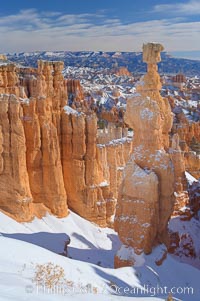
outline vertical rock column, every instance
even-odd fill
[[[0,208],[15,217],[17,220],[22,221],[29,220],[32,216],[32,209],[31,207],[32,197],[30,189],[26,163],[26,144],[24,130],[22,122],[23,113],[19,102],[15,95],[10,95],[2,94],[0,98],[0,170]]]
[[[97,119],[95,115],[91,115],[86,117],[86,153],[85,157],[86,175],[86,183],[87,187],[86,191],[88,203],[87,207],[90,212],[94,215],[97,223],[103,226],[107,225],[106,224],[106,198],[107,196],[106,191],[109,185],[109,183],[103,187],[101,184],[105,178],[101,178],[101,174],[100,174],[98,169],[97,154]],[[103,197],[103,190],[105,191]]]
[[[127,101],[127,107],[125,117],[125,121],[134,130],[133,149],[133,154],[125,169],[119,195],[115,220],[115,228],[119,235],[120,239],[125,246],[118,252],[115,258],[115,266],[118,267],[124,265],[134,264],[134,256],[130,259],[125,256],[124,248],[132,248],[134,254],[151,253],[153,246],[159,243],[163,243],[168,244],[168,237],[167,224],[173,210],[174,199],[173,195],[174,191],[174,171],[172,161],[167,151],[169,144],[169,132],[172,126],[172,116],[170,107],[167,101],[161,97],[160,93],[161,85],[160,78],[157,69],[157,64],[160,60],[160,53],[163,49],[162,45],[153,43],[149,43],[143,46],[143,59],[147,64],[147,74],[142,78],[137,87],[137,93]]]
[[[23,105],[24,109],[24,126],[26,135],[27,149],[27,162],[30,181],[31,189],[35,203],[42,203],[58,216],[66,216],[67,212],[67,198],[64,184],[60,154],[60,143],[59,138],[60,126],[60,122],[58,117],[60,109],[60,95],[65,87],[63,82],[61,91],[58,91],[62,81],[60,77],[61,73],[60,68],[56,69],[57,63],[39,61],[38,66],[38,74],[37,85],[38,95],[36,99],[32,99]],[[54,78],[54,67],[56,70],[56,78]]]
[[[64,180],[68,198],[68,204],[71,209],[83,217],[102,226],[106,226],[106,203],[103,194],[104,187],[100,186],[103,181],[103,173],[99,171],[99,166],[97,160],[97,148],[96,143],[97,121],[95,115],[87,116],[72,109],[66,106],[63,111],[62,116],[62,159]]]
[[[174,166],[175,182],[174,188],[175,192],[175,201],[174,210],[173,214],[176,215],[183,214],[183,213],[180,208],[186,207],[189,203],[189,198],[187,190],[187,180],[185,174],[185,163],[184,154],[181,150],[179,144],[179,138],[178,134],[174,134],[172,138],[172,143],[170,151],[170,155]]]
[[[13,94],[17,96],[19,96],[19,80],[17,74],[17,69],[15,65],[14,64],[6,63],[4,65],[0,66],[0,93]]]
[[[85,177],[85,165],[84,158],[86,149],[85,140],[85,118],[84,114],[80,114],[74,110],[68,107],[70,111],[69,113],[65,107],[62,113],[62,131],[61,129],[62,137],[61,139],[62,143],[62,152],[61,154],[63,171],[64,183],[68,198],[68,204],[70,209],[84,217],[88,214],[85,209],[86,199],[86,195],[85,188],[86,190]]]

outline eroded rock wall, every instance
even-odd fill
[[[121,179],[120,172],[127,162],[131,149],[131,141],[129,140],[113,144],[97,145],[97,119],[95,114],[86,116],[82,113],[74,111],[71,115],[72,110],[67,107],[62,114],[62,159],[64,180],[68,198],[68,204],[71,209],[86,218],[103,226],[112,224],[112,217],[115,212],[115,207],[119,184]]]
[[[12,95],[2,94],[0,96],[0,167],[0,208],[6,212],[8,212],[20,220],[27,220],[31,218],[31,208],[32,196],[30,188],[26,160],[26,143],[24,129],[22,120],[23,112],[19,101],[16,96]]]
[[[30,74],[26,71],[17,69],[12,63],[1,67],[2,83],[1,91],[9,95],[3,94],[1,104],[2,108],[1,113],[1,134],[3,141],[1,159],[1,166],[3,166],[3,172],[0,177],[1,191],[1,208],[7,212],[12,214],[19,220],[28,220],[34,215],[32,203],[42,203],[54,213],[58,216],[64,216],[68,213],[67,206],[67,198],[64,184],[60,154],[60,114],[62,107],[67,101],[67,96],[64,78],[61,72],[63,67],[63,63],[57,62],[46,62],[40,61],[38,64],[38,70],[30,70]],[[17,199],[18,205],[11,205],[11,198],[13,203]],[[23,210],[16,209],[20,206]],[[22,212],[26,210],[26,214]],[[12,93],[16,95],[10,95]]]
[[[20,220],[30,220],[41,207],[45,212],[43,205],[55,215],[62,217],[68,215],[68,207],[82,216],[103,226],[112,226],[117,196],[122,172],[131,151],[131,139],[125,139],[117,143],[109,143],[102,145],[97,145],[97,118],[95,114],[85,115],[67,106],[68,98],[67,84],[62,74],[63,62],[54,62],[38,61],[38,69],[28,68],[18,68],[13,64],[3,64],[0,68],[1,115],[0,124],[0,208]]]

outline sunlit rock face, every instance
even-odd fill
[[[97,143],[97,118],[95,114],[90,115],[86,115],[73,110],[66,106],[63,111],[62,116],[62,161],[64,182],[67,193],[69,207],[83,217],[102,226],[112,226],[119,186],[123,169],[129,157],[132,147],[131,139],[119,139],[114,142],[110,142],[105,139],[108,143],[101,144]]]
[[[132,148],[132,140],[128,138],[118,139],[117,133],[108,138],[106,133],[102,143],[97,142],[97,118],[94,113],[86,114],[76,111],[68,106],[68,94],[81,92],[80,82],[71,80],[67,83],[62,74],[64,62],[56,62],[38,61],[38,68],[19,68],[5,61],[0,64],[0,181],[0,209],[20,221],[29,220],[42,209],[42,212],[48,211],[60,217],[66,216],[68,212],[68,207],[83,217],[102,226],[108,225],[112,227],[119,187],[121,181],[123,169],[129,158]],[[113,144],[112,139],[117,139]]]
[[[60,117],[62,106],[67,101],[67,97],[64,79],[61,73],[64,64],[60,62],[48,62],[38,61],[38,70],[21,70],[12,64],[6,64],[2,66],[0,72],[2,80],[1,83],[1,135],[2,139],[1,148],[1,170],[0,181],[1,189],[0,208],[5,211],[11,214],[18,220],[27,220],[34,216],[34,208],[33,203],[42,203],[54,213],[58,216],[63,216],[67,215],[67,198],[63,180],[62,167],[60,155]]]
[[[125,122],[134,130],[133,147],[133,151],[131,159],[128,163],[124,171],[124,175],[120,190],[117,206],[115,221],[115,228],[119,235],[120,239],[125,246],[132,247],[135,254],[140,254],[143,252],[147,254],[151,252],[154,245],[161,243],[168,244],[168,237],[167,224],[173,210],[174,200],[174,167],[170,156],[168,152],[169,144],[169,135],[172,125],[172,114],[168,101],[162,98],[160,94],[161,84],[159,75],[157,71],[157,64],[160,60],[160,52],[164,49],[162,45],[153,43],[149,43],[143,46],[143,61],[147,63],[147,72],[137,86],[137,92],[134,97],[130,98],[127,103],[127,107],[125,117]],[[120,266],[120,257],[116,254],[116,267]],[[127,257],[126,261],[123,257],[124,261],[130,262]]]
[[[19,219],[24,220],[31,218],[31,209],[30,204],[32,201],[32,196],[30,188],[26,160],[26,143],[23,125],[21,118],[23,115],[22,109],[18,100],[15,95],[1,94],[0,97],[0,208],[5,211],[11,213],[15,217],[19,217]]]

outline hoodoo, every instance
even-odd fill
[[[125,115],[125,121],[134,130],[133,147],[133,153],[124,171],[123,179],[120,188],[115,219],[115,228],[119,235],[120,239],[123,244],[121,248],[115,256],[115,267],[133,265],[135,261],[134,257],[144,252],[146,254],[151,253],[153,246],[163,243],[168,245],[168,237],[167,224],[173,210],[174,200],[174,167],[170,156],[168,152],[169,144],[169,133],[172,127],[172,115],[170,106],[167,100],[161,97],[160,92],[161,86],[160,77],[157,70],[157,64],[160,60],[160,52],[164,49],[161,44],[151,43],[143,45],[143,61],[147,63],[147,73],[141,79],[137,87],[137,93],[127,101],[127,107]]]

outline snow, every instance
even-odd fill
[[[66,105],[67,106],[63,106],[65,107],[63,108],[66,114],[68,115],[72,114],[75,115],[79,115],[80,113],[70,107]]]
[[[127,297],[116,297],[113,293],[110,283],[116,286],[128,287],[137,285],[139,287],[138,281],[132,268],[115,270],[111,268],[114,254],[119,247],[119,242],[115,232],[111,229],[106,228],[104,229],[98,227],[72,213],[67,218],[59,219],[53,216],[49,215],[40,220],[36,218],[31,222],[20,224],[0,212],[0,217],[1,221],[0,226],[1,233],[0,240],[0,300],[4,301],[9,300],[59,300],[93,300],[95,294],[95,300],[111,300],[115,301],[119,300],[123,301]],[[49,294],[43,291],[45,287],[40,287],[33,280],[38,265],[45,265],[49,262],[63,268],[68,282],[73,284],[73,292],[68,288],[67,292],[64,296],[59,294]],[[74,258],[73,259],[58,255],[57,253],[62,252],[68,234],[71,238],[71,243],[69,247],[69,256]],[[79,294],[79,289],[87,287],[92,288],[93,293],[85,293]],[[92,256],[95,264],[90,262],[88,256]],[[100,267],[105,264],[107,268]],[[83,255],[87,252],[87,258]],[[142,298],[139,300],[146,300],[146,298]],[[147,300],[154,300],[151,297]],[[78,253],[79,258],[75,258]],[[133,301],[138,298],[132,298]]]
[[[128,258],[130,258],[134,263],[135,261],[135,265],[133,266],[137,267],[142,266],[145,262],[144,255],[142,254],[138,255],[135,253],[133,248],[125,246],[126,245],[122,245],[120,249],[117,253],[117,255],[120,259],[125,260]]]
[[[141,225],[143,226],[142,227],[146,228],[150,227],[150,224],[149,223],[145,223]]]
[[[98,185],[101,187],[105,187],[109,186],[109,184],[106,180],[102,182]]]
[[[38,297],[44,300],[48,297],[49,301],[49,295],[47,296],[42,291],[43,287],[37,286],[38,285],[30,280],[34,278],[34,269],[37,264],[44,264],[48,262],[52,262],[57,265],[63,268],[65,272],[65,276],[68,281],[74,284],[76,280],[76,284],[68,297],[67,295],[67,300],[71,300],[74,294],[74,300],[87,300],[87,297],[83,294],[79,296],[73,293],[74,289],[77,293],[81,288],[85,288],[89,284],[99,292],[99,295],[105,294],[105,300],[109,292],[109,274],[111,279],[116,277],[111,275],[111,271],[107,270],[106,272],[99,267],[96,267],[92,265],[88,265],[79,261],[72,261],[71,259],[60,256],[36,246],[18,240],[1,237],[0,239],[2,248],[0,252],[1,258],[0,287],[2,300],[28,300],[24,298],[29,296],[27,289],[32,290],[31,294],[31,298]],[[66,295],[62,296],[58,295],[52,295],[52,300],[66,300]],[[127,284],[126,283],[128,276],[123,281],[121,276],[121,283]],[[103,280],[102,276],[107,277],[107,279]],[[120,273],[115,273],[118,274],[116,278],[120,276]]]
[[[96,185],[91,185],[90,188],[94,188],[92,189],[99,187],[106,187],[110,185],[105,179],[104,181],[103,181],[100,183]],[[100,203],[102,204],[102,200]]]
[[[117,220],[123,222],[128,222],[130,225],[131,223],[134,224],[138,223],[138,220],[136,216],[132,216],[132,217],[126,215],[122,215],[118,217],[117,216]]]
[[[152,120],[154,115],[154,112],[149,110],[150,109],[146,108],[142,110],[141,109],[140,116],[142,119]]]
[[[44,55],[49,56],[55,56],[55,53],[50,51],[46,51]]]
[[[123,137],[123,138],[116,139],[109,142],[108,145],[112,145],[123,144],[127,142],[129,142],[129,144],[132,140],[132,139],[127,137]]]
[[[0,60],[0,66],[5,66],[10,64],[6,61]]]
[[[145,170],[141,168],[137,165],[136,165],[135,169],[132,175],[135,179],[135,177],[142,178],[143,179],[147,174],[146,170]]]
[[[127,143],[131,143],[132,139],[133,138],[126,137],[121,138],[112,140],[107,143],[106,144],[106,145],[110,145],[110,146],[114,145],[123,144],[127,142]],[[97,144],[97,147],[101,148],[105,147],[105,144]]]
[[[41,219],[35,218],[31,223],[19,223],[0,212],[0,215],[0,294],[0,301],[6,301],[10,300],[17,301],[27,300],[28,301],[36,300],[43,301],[60,300],[89,301],[97,300],[106,301],[118,301],[133,300],[145,300],[150,301],[165,300],[168,294],[156,291],[157,286],[165,286],[169,289],[173,287],[179,287],[192,286],[195,293],[188,296],[175,294],[178,300],[186,300],[195,301],[199,300],[199,283],[200,271],[189,265],[177,261],[169,255],[161,266],[156,266],[155,261],[161,253],[161,247],[156,248],[151,255],[136,255],[130,250],[121,249],[121,257],[125,256],[125,251],[131,252],[137,264],[133,267],[128,267],[117,269],[113,269],[114,256],[120,248],[120,242],[114,230],[107,228],[101,228],[85,220],[71,212],[68,217],[59,219],[49,214]],[[33,281],[37,270],[38,265],[45,266],[50,262],[54,266],[58,266],[64,269],[64,279],[67,280],[64,295],[59,293],[44,291],[44,287],[39,286]],[[63,252],[65,242],[70,235],[71,242],[68,248],[69,258],[58,254]],[[121,288],[120,292],[117,288]]]
[[[67,78],[78,78],[86,93],[89,93],[90,97],[94,99],[95,104],[98,104],[100,110],[103,107],[110,110],[113,106],[120,107],[126,107],[126,101],[127,97],[135,93],[135,89],[133,86],[133,78],[126,76],[119,76],[111,73],[110,74],[111,70],[107,68],[97,68],[81,67],[77,67],[67,66],[63,71],[64,76]],[[112,95],[114,90],[119,91],[120,95],[117,99],[118,100],[116,103],[116,97]]]
[[[187,221],[181,220],[181,217],[177,216],[172,218],[171,219],[169,223],[169,229],[174,232],[178,232],[180,237],[186,233],[186,237],[191,237],[192,241],[195,242],[194,245],[195,252],[197,256],[196,258],[187,257],[183,254],[178,257],[178,259],[182,262],[188,263],[200,269],[200,264],[199,260],[200,254],[200,223],[198,219],[193,218],[189,221]]]
[[[113,263],[112,259],[115,251],[112,251],[112,244],[119,246],[119,241],[115,233],[112,229],[106,228],[105,229],[99,228],[87,221],[86,221],[75,214],[71,212],[67,218],[63,219],[58,219],[54,216],[48,215],[42,219],[35,219],[30,223],[26,223],[20,224],[0,213],[0,219],[1,221],[0,230],[6,237],[19,239],[31,243],[36,244],[53,252],[62,253],[64,249],[64,243],[69,235],[71,238],[71,243],[69,247],[69,255],[76,259],[97,264],[102,254],[108,251],[109,255],[106,259],[104,255],[100,265],[113,268]],[[91,257],[91,245],[93,248],[93,253]],[[79,249],[83,249],[82,253]]]
[[[188,182],[190,186],[191,185],[192,185],[193,182],[197,182],[199,181],[188,172],[185,171],[185,175]]]
[[[118,166],[117,169],[119,171],[123,171],[125,167],[123,166]]]

